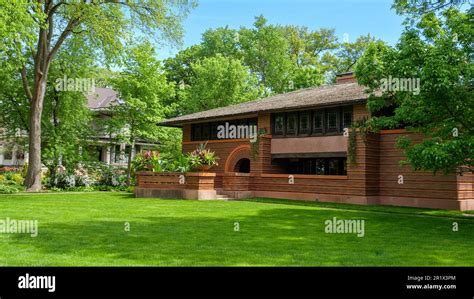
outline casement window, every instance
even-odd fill
[[[327,174],[330,175],[337,175],[339,171],[339,160],[337,159],[328,159],[328,169]]]
[[[285,119],[284,114],[276,114],[274,118],[274,127],[273,134],[276,135],[284,135],[284,133]]]
[[[310,133],[310,113],[308,112],[301,112],[299,115],[299,123],[298,134],[301,135],[306,135]]]
[[[327,114],[327,122],[326,124],[327,132],[338,132],[339,130],[339,124],[338,126],[339,120],[339,113],[338,109],[328,109]]]
[[[201,125],[199,124],[193,124],[192,127],[192,141],[198,141],[202,140],[201,135]]]
[[[119,163],[121,162],[121,158],[122,152],[120,146],[121,145],[116,145],[114,148],[114,161],[115,163]]]
[[[352,107],[348,108],[344,108],[342,114],[342,128],[350,128],[352,125],[353,120],[353,116]]]
[[[225,126],[227,122],[229,126],[250,125],[256,125],[258,121],[254,118],[250,119],[244,119],[225,121],[194,124],[191,125],[191,141],[202,141],[217,140],[218,130],[219,125]]]
[[[273,163],[280,166],[285,173],[292,174],[321,175],[347,175],[346,162],[346,158],[277,158],[279,159],[274,159]]]
[[[324,159],[315,159],[314,164],[314,168],[313,173],[317,175],[324,175],[326,172],[326,164]]]
[[[289,113],[287,114],[286,129],[286,135],[296,135],[297,133],[298,117],[297,113]]]
[[[313,134],[320,134],[324,133],[324,110],[318,110],[313,112]]]
[[[218,126],[220,124],[216,123],[212,123],[210,124],[211,132],[210,140],[217,140]]]
[[[210,124],[208,123],[202,125],[201,139],[204,140],[209,140],[211,135],[210,134]]]
[[[305,136],[314,135],[333,134],[341,133],[343,129],[351,126],[353,117],[352,106],[346,106],[344,107],[340,107],[321,109],[310,111],[304,111],[283,113],[273,114],[272,121],[273,135],[279,137],[285,136],[289,137],[294,136]]]
[[[4,159],[7,160],[12,160],[13,158],[13,152],[11,147],[6,147],[4,151],[3,150]]]

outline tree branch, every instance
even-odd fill
[[[46,60],[46,61],[50,62],[61,46],[64,41],[72,32],[79,22],[79,18],[74,18],[76,19],[71,19],[66,27],[59,37],[56,43],[50,52]]]
[[[27,77],[26,65],[25,67],[24,63],[21,72],[22,81],[23,85],[26,95],[30,102],[31,100],[32,102],[33,95],[32,97],[31,89],[30,89]]]

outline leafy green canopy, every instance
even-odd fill
[[[371,125],[376,129],[404,127],[411,131],[421,133],[424,137],[423,142],[415,142],[407,138],[399,138],[398,145],[405,150],[407,157],[405,163],[409,163],[415,169],[429,170],[435,172],[459,172],[472,171],[474,162],[474,116],[472,46],[474,41],[474,30],[472,23],[474,12],[472,8],[464,11],[455,5],[444,2],[434,7],[426,3],[415,6],[406,1],[395,1],[394,6],[398,12],[407,14],[406,27],[398,43],[392,48],[381,42],[373,42],[357,64],[356,72],[359,82],[367,87],[372,94],[368,102],[368,109],[377,116],[371,120]],[[410,79],[419,80],[419,90],[397,90],[395,81],[391,86],[384,85],[384,81],[391,78]]]
[[[334,73],[352,70],[355,63],[373,37],[360,37],[354,42],[339,43],[334,30],[325,28],[311,31],[307,27],[272,25],[262,16],[257,16],[252,28],[232,29],[227,26],[208,30],[202,35],[202,42],[180,51],[176,56],[165,61],[168,79],[176,82],[176,97],[172,100],[179,104],[176,111],[171,116],[247,101],[260,97],[307,87],[318,86],[326,82],[334,80]],[[231,75],[229,80],[218,79]]]

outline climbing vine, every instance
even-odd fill
[[[266,134],[266,130],[264,128],[259,130],[255,142],[250,142],[251,148],[251,155],[252,159],[256,159],[258,157],[260,148],[260,138],[261,136]]]
[[[358,131],[364,143],[367,144],[367,135],[370,130],[370,126],[367,118],[363,117],[365,118],[358,120],[354,122],[353,123],[349,132],[348,158],[348,162],[351,164],[357,164],[356,157],[357,148],[357,144],[356,139],[357,133]]]

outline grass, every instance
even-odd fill
[[[39,223],[39,233],[36,238],[26,234],[0,234],[0,265],[7,266],[245,266],[416,266],[474,266],[474,217],[463,217],[461,212],[392,207],[346,205],[329,203],[313,203],[263,199],[255,199],[244,201],[210,201],[135,199],[132,194],[124,193],[93,192],[89,193],[67,193],[0,195],[0,221],[7,218],[20,220],[37,219]],[[341,219],[365,219],[365,236],[360,238],[353,234],[325,234],[324,221],[334,217]],[[453,221],[458,223],[460,231],[452,232]],[[240,226],[240,232],[233,231],[236,221]],[[124,231],[126,221],[130,224],[130,232]]]

